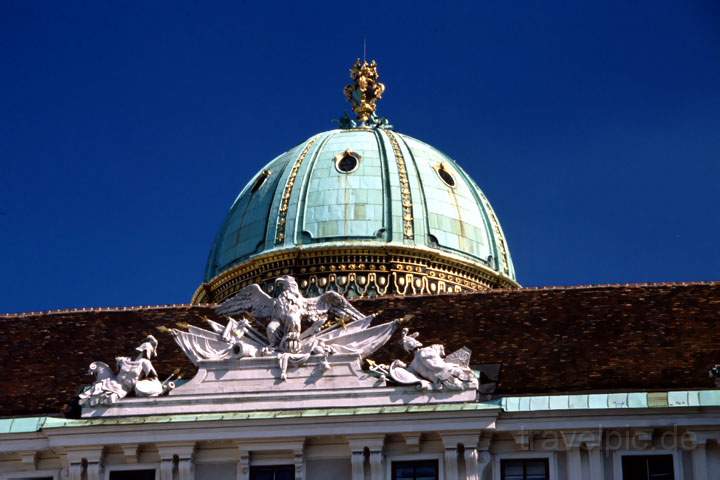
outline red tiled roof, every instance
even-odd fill
[[[412,314],[409,328],[419,331],[423,343],[445,343],[448,352],[467,344],[473,351],[473,364],[502,364],[497,394],[557,393],[561,392],[709,388],[713,383],[706,371],[720,360],[720,283],[621,285],[510,290],[471,294],[355,300],[355,305],[365,313],[380,312],[380,321]],[[88,364],[97,359],[112,364],[114,356],[131,354],[145,334],[153,334],[160,340],[159,357],[153,362],[162,378],[179,366],[188,379],[195,371],[168,335],[160,333],[156,327],[187,323],[202,325],[204,316],[219,320],[210,306],[173,305],[169,306],[72,310],[0,316],[0,359],[3,369],[0,378],[0,416],[55,413],[74,396],[80,386],[92,380],[86,374]],[[407,357],[393,341],[375,357],[380,361]]]

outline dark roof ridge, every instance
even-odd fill
[[[0,314],[0,319],[9,318],[18,318],[45,315],[59,315],[90,312],[98,313],[109,312],[142,311],[175,309],[182,308],[188,309],[195,308],[211,308],[215,306],[214,304],[160,304],[158,305],[136,306],[112,307],[81,307],[61,309],[56,309],[44,311],[35,311]]]
[[[634,288],[680,286],[720,286],[720,280],[713,280],[711,281],[681,281],[675,282],[671,281],[665,282],[649,282],[627,283],[588,284],[574,285],[537,286],[527,287],[523,287],[519,289],[511,289],[493,290],[482,292],[472,292],[475,293],[485,293],[502,291],[506,292],[515,291],[562,290],[597,289],[622,288]]]
[[[579,290],[603,290],[616,289],[639,288],[681,287],[704,286],[716,286],[720,287],[720,281],[694,281],[692,282],[651,282],[635,283],[599,284],[585,285],[524,287],[517,289],[494,289],[482,291],[457,293],[432,294],[428,294],[408,296],[400,296],[400,295],[384,297],[390,299],[397,299],[402,298],[406,299],[419,298],[448,297],[451,296],[481,296],[503,294],[514,294],[531,293],[547,291],[549,292],[556,291],[570,290],[574,291]],[[377,299],[364,297],[356,299],[358,301],[372,301]]]
[[[517,289],[498,289],[476,292],[470,292],[458,294],[450,293],[438,295],[396,296],[390,296],[385,298],[420,298],[462,295],[487,295],[544,291],[607,289],[688,286],[720,286],[720,281],[663,282],[624,283],[612,284],[576,285],[564,286],[560,285],[556,286],[524,287]],[[58,315],[89,312],[106,312],[143,311],[183,308],[189,309],[194,308],[212,308],[217,304],[185,304],[164,304],[141,306],[101,307],[83,307],[11,313],[0,313],[0,319],[28,317],[42,315]],[[360,298],[360,301],[373,299]]]

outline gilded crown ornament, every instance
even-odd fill
[[[345,86],[344,91],[344,95],[352,105],[353,110],[361,126],[370,123],[375,123],[376,118],[375,113],[378,100],[380,100],[385,90],[385,85],[379,82],[379,74],[377,68],[377,64],[375,60],[368,62],[364,60],[360,61],[358,58],[350,70],[351,83]]]

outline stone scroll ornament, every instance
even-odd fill
[[[110,405],[132,393],[138,397],[151,397],[163,395],[174,388],[173,375],[163,382],[159,381],[151,359],[157,355],[158,340],[153,336],[149,334],[142,343],[134,350],[138,352],[134,360],[129,357],[121,356],[115,358],[117,369],[117,374],[105,362],[97,361],[90,364],[88,373],[95,376],[95,380],[93,384],[85,386],[79,394],[79,405],[84,406],[95,407],[101,405]]]
[[[381,374],[402,385],[416,385],[419,390],[452,391],[457,391],[477,389],[479,385],[478,379],[469,367],[471,351],[466,346],[446,356],[444,346],[440,344],[434,344],[426,347],[417,339],[418,333],[409,334],[408,328],[402,328],[400,341],[401,345],[406,352],[413,354],[413,359],[409,365],[399,360],[394,360],[389,367],[371,363],[371,370]]]
[[[186,331],[173,329],[172,333],[176,342],[195,366],[204,361],[221,361],[251,357],[274,356],[278,359],[282,380],[286,380],[288,367],[303,365],[313,354],[324,357],[324,368],[330,368],[329,356],[333,354],[358,354],[362,359],[375,352],[388,341],[396,328],[398,320],[371,326],[375,315],[365,316],[352,306],[342,295],[331,291],[314,298],[303,297],[293,276],[283,276],[276,279],[273,290],[274,298],[267,294],[256,284],[249,285],[217,307],[215,312],[227,317],[226,325],[207,319],[210,330],[190,325]]]

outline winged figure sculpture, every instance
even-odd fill
[[[283,379],[286,373],[288,362],[297,365],[303,363],[312,355],[323,355],[327,366],[327,357],[332,354],[358,354],[362,359],[373,353],[388,341],[397,326],[398,320],[371,327],[375,315],[364,316],[341,295],[332,291],[313,298],[303,297],[293,276],[282,276],[275,280],[272,298],[256,284],[249,285],[217,307],[216,312],[227,317],[226,326],[208,319],[210,330],[192,326],[186,331],[173,329],[172,333],[179,346],[196,366],[199,361],[275,355],[279,358]]]

